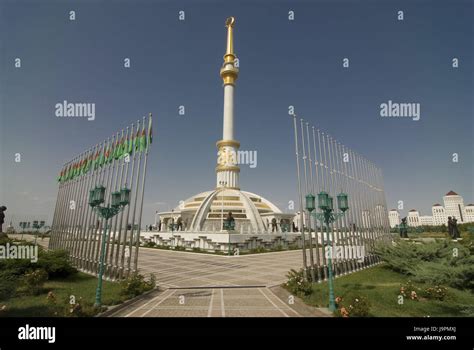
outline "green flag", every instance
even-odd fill
[[[99,166],[99,162],[100,150],[97,150],[97,151],[94,157],[93,162],[93,169],[95,170]]]
[[[105,151],[107,146],[104,143],[104,145],[101,152],[100,151],[99,162],[99,166],[102,167],[104,165],[105,161]]]
[[[152,141],[152,136],[153,138],[152,131],[152,118],[150,113],[149,121],[147,137],[147,148],[151,145]]]
[[[146,150],[147,146],[147,136],[144,128],[140,137],[140,143],[139,150],[142,152]]]
[[[137,129],[137,132],[134,139],[134,150],[138,152],[140,147],[140,130]]]
[[[61,182],[62,180],[64,169],[61,169],[60,173],[57,178],[57,182]]]
[[[128,152],[129,156],[131,156],[133,152],[134,138],[132,132],[129,137],[128,143],[128,147],[127,154]]]
[[[128,148],[128,140],[127,136],[125,136],[121,149],[121,153],[120,158],[122,158],[127,154]]]
[[[120,141],[117,142],[116,148],[114,153],[114,157],[116,160],[120,158],[121,158],[122,152],[122,146],[124,141],[123,140],[123,135],[120,140]]]

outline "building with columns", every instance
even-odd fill
[[[420,226],[433,226],[433,218],[434,217],[425,215],[426,216],[419,216]]]
[[[459,195],[453,191],[449,191],[443,198],[444,203],[445,207],[446,217],[455,217],[458,221],[458,223],[462,223],[466,222],[465,217],[463,198]]]
[[[201,192],[188,198],[170,212],[163,212],[159,213],[162,231],[169,230],[171,223],[177,223],[179,219],[183,223],[180,230],[195,232],[222,232],[222,224],[230,211],[235,221],[235,231],[242,233],[260,233],[272,231],[271,223],[274,218],[278,222],[278,227],[277,231],[281,232],[282,228],[280,223],[284,222],[291,228],[291,223],[294,214],[286,214],[268,200],[257,194],[241,190],[240,183],[240,169],[237,155],[240,144],[236,139],[234,133],[234,96],[239,70],[236,66],[236,55],[233,44],[235,19],[231,17],[226,20],[227,34],[227,44],[222,66],[219,71],[223,82],[224,97],[223,106],[223,128],[222,139],[218,140],[216,144],[218,152],[216,171],[216,187],[212,190]]]
[[[464,205],[463,197],[453,191],[449,191],[443,198],[444,206],[438,203],[437,203],[432,206],[432,216],[420,216],[420,213],[414,209],[410,210],[407,217],[407,222],[409,226],[430,226],[447,225],[448,218],[449,216],[454,217],[458,220],[458,224],[465,223],[474,222],[474,204],[469,204],[465,206]],[[400,221],[400,215],[396,209],[392,209],[389,213],[390,224],[393,229]]]
[[[407,218],[407,222],[408,226],[412,227],[416,227],[421,226],[420,217],[419,212],[415,209],[411,209],[408,214]]]
[[[447,224],[447,218],[446,213],[444,208],[441,204],[437,203],[432,206],[433,225],[440,225]]]
[[[469,204],[465,206],[465,218],[466,222],[474,222],[474,204]]]
[[[395,228],[396,227],[400,224],[401,220],[400,219],[400,215],[397,209],[391,209],[389,212],[389,223],[391,228]]]

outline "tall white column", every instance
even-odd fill
[[[218,141],[216,145],[218,150],[218,157],[216,171],[216,187],[221,188],[224,181],[227,188],[239,189],[239,175],[240,169],[238,165],[237,152],[240,145],[238,141],[234,140],[234,95],[235,85],[239,71],[235,64],[236,57],[233,51],[233,28],[235,20],[232,16],[226,20],[227,31],[227,48],[223,65],[220,71],[221,78],[223,79],[224,93],[223,120],[223,135],[222,140]]]

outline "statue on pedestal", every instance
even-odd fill
[[[452,223],[452,239],[455,240],[459,239],[460,237],[459,229],[458,228],[457,223],[457,219],[454,217],[453,216]]]
[[[404,219],[403,217],[399,226],[400,234],[401,239],[402,238],[408,238],[407,222],[407,218],[405,217]]]

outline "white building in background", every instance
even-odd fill
[[[397,227],[400,223],[400,216],[399,212],[395,209],[393,209],[389,211],[389,223],[391,228],[393,228]]]
[[[443,197],[444,205],[437,203],[432,206],[432,216],[420,216],[420,213],[415,209],[410,210],[407,217],[407,221],[408,225],[413,227],[422,226],[431,226],[447,225],[448,218],[449,216],[454,217],[458,220],[458,224],[463,223],[474,222],[474,204],[469,204],[465,206],[464,205],[463,197],[452,191],[450,191]],[[400,215],[396,209],[389,210],[389,217],[390,225],[392,228],[400,223]]]
[[[422,226],[432,226],[433,224],[433,216],[420,216],[419,218],[421,227]]]
[[[446,213],[444,207],[440,204],[437,203],[432,206],[432,211],[433,225],[447,225],[447,218]]]
[[[443,198],[445,207],[446,216],[449,217],[449,216],[454,217],[458,220],[458,223],[462,223],[467,222],[465,216],[465,210],[462,196],[459,195],[453,191],[449,191]]]
[[[411,209],[408,214],[407,218],[407,222],[408,226],[413,227],[417,227],[421,225],[420,220],[420,216],[418,211],[414,209]]]
[[[469,204],[465,206],[465,221],[468,222],[474,222],[474,204]]]

